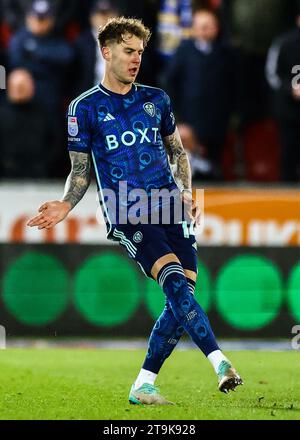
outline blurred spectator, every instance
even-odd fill
[[[98,43],[98,35],[100,27],[106,24],[107,21],[112,17],[117,15],[116,11],[109,2],[104,0],[95,3],[90,16],[90,28],[80,35],[78,39],[75,43],[76,55],[74,69],[78,78],[77,82],[78,84],[74,93],[75,97],[84,91],[101,82],[104,75],[104,68],[105,64]]]
[[[73,57],[73,50],[69,44],[59,37],[53,35],[52,33],[55,23],[54,13],[50,3],[44,0],[38,0],[33,3],[31,8],[26,15],[26,24],[25,28],[16,33],[10,42],[8,54],[10,68],[24,68],[31,72],[36,85],[36,93],[35,97],[38,103],[44,105],[50,110],[55,112],[61,109],[64,95],[63,87],[65,70],[70,63]]]
[[[91,2],[91,0],[86,0],[83,2],[79,0],[48,0],[52,7],[55,20],[55,32],[63,33],[68,25],[75,19],[83,20],[86,14],[81,14]],[[3,4],[3,14],[5,21],[10,27],[13,32],[17,31],[25,25],[25,20],[26,14],[34,0],[2,0]],[[45,0],[38,0],[40,4],[43,4]],[[86,7],[84,9],[82,4]]]
[[[300,145],[300,79],[299,75],[300,69],[300,16],[297,17],[297,28],[278,38],[274,41],[269,51],[266,67],[267,78],[270,86],[274,93],[274,109],[279,125],[281,136],[282,151],[281,152],[281,171],[282,179],[287,182],[296,182],[299,178],[300,152],[299,143]]]
[[[162,60],[168,61],[176,51],[182,39],[190,37],[191,33],[192,19],[192,0],[162,0],[160,6],[158,24],[158,51],[161,56]]]
[[[50,166],[55,158],[57,143],[57,130],[48,114],[45,110],[34,103],[34,82],[30,73],[22,69],[17,69],[9,75],[7,87],[7,100],[0,108],[0,145],[1,163],[0,176],[6,178],[44,178],[49,177]]]
[[[220,169],[221,159],[231,113],[232,113],[235,99],[234,78],[235,68],[233,50],[224,44],[218,37],[220,29],[218,19],[214,12],[209,10],[197,10],[193,17],[193,39],[182,42],[170,63],[166,77],[166,86],[173,100],[174,107],[180,122],[190,125],[197,135],[197,143],[201,144],[213,166],[211,176],[213,178],[219,178],[221,174]]]

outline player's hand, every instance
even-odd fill
[[[52,202],[47,202],[42,205],[39,209],[39,214],[32,218],[28,221],[27,226],[32,227],[36,226],[40,229],[49,229],[53,227],[60,222],[67,216],[71,209],[71,206],[69,202],[59,201],[50,201]]]
[[[188,206],[188,210],[187,212],[190,218],[196,225],[200,225],[201,219],[201,210],[194,199],[191,191],[184,190],[181,194],[183,202]]]

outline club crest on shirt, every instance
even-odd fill
[[[133,240],[135,243],[139,243],[143,240],[143,236],[142,232],[138,231],[134,234],[133,239]]]
[[[146,113],[150,115],[152,117],[154,117],[156,112],[155,109],[155,107],[153,103],[149,102],[145,103],[143,107]]]
[[[77,117],[70,117],[69,115],[68,120],[68,132],[70,136],[75,137],[77,135],[79,130],[77,121]]]

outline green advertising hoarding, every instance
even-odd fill
[[[0,324],[5,326],[10,334],[16,336],[37,335],[50,336],[57,334],[64,336],[147,336],[156,318],[160,315],[165,303],[165,297],[159,286],[152,280],[145,277],[136,264],[130,260],[122,249],[116,246],[62,245],[0,245],[1,261]],[[199,248],[199,271],[195,296],[208,315],[218,336],[237,337],[288,337],[292,326],[300,323],[300,256],[297,248],[210,248]]]

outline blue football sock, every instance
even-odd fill
[[[172,311],[168,300],[166,300],[166,304],[162,313],[156,322],[151,333],[148,346],[148,352],[142,368],[153,372],[158,373],[166,359],[170,356],[184,332],[183,326],[179,324]],[[187,278],[189,289],[192,294],[194,294],[195,286],[196,283],[192,280]]]
[[[170,355],[174,349],[183,333],[184,333],[184,327],[179,324],[172,311],[169,303],[167,300],[164,310],[156,322],[151,333],[148,345],[148,352],[142,368],[157,374],[164,362]]]
[[[150,336],[148,351],[146,359],[142,368],[158,373],[164,361],[171,353],[185,330],[196,344],[206,356],[212,352],[219,349],[216,340],[209,323],[208,317],[193,296],[192,291],[193,283],[188,283],[181,265],[177,263],[169,263],[160,270],[157,279],[167,297],[167,304],[162,314],[157,321]]]

